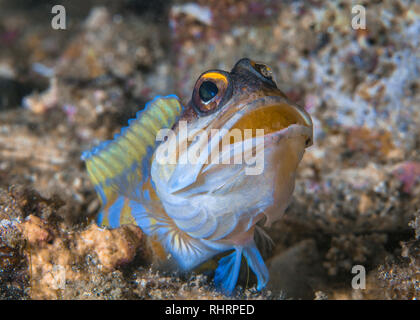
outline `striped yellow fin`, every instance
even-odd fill
[[[177,96],[170,95],[163,97],[158,97],[147,103],[144,109],[138,112],[135,119],[129,120],[128,127],[123,128],[120,133],[115,135],[113,140],[103,142],[98,146],[82,154],[82,158],[85,162],[88,174],[102,202],[103,210],[99,218],[104,225],[119,226],[121,219],[125,222],[131,220],[126,198],[131,199],[136,198],[137,200],[141,197],[143,183],[147,180],[150,174],[150,163],[153,153],[157,146],[156,137],[160,129],[173,127],[182,112],[182,106]]]

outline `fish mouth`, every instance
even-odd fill
[[[313,125],[310,115],[302,108],[293,104],[283,97],[277,96],[267,96],[256,100],[246,105],[241,111],[241,116],[230,129],[248,130],[252,130],[252,138],[258,134],[258,130],[264,130],[263,134],[266,139],[271,138],[287,137],[291,138],[297,135],[301,135],[305,136],[305,147],[310,147],[313,143]]]

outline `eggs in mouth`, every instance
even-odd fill
[[[246,130],[251,130],[251,134],[246,136],[254,138],[258,134],[257,131],[262,132],[265,137],[271,134],[278,134],[293,125],[297,125],[309,128],[312,127],[311,119],[297,107],[285,102],[277,102],[277,103],[260,106],[245,113],[234,125],[230,130],[239,129],[242,133]],[[312,142],[310,138],[308,138],[308,146]]]
[[[248,129],[263,129],[266,134],[274,133],[288,127],[293,124],[298,124],[310,127],[310,125],[295,108],[285,103],[284,104],[280,104],[264,106],[253,110],[246,114],[237,122],[233,128],[237,128],[241,130]]]

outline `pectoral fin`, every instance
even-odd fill
[[[253,244],[244,248],[243,253],[251,270],[254,272],[257,277],[258,284],[257,285],[257,290],[262,290],[266,285],[269,279],[269,272],[259,251],[254,242]]]
[[[228,295],[232,294],[237,282],[239,274],[241,263],[242,252],[242,248],[238,247],[230,254],[220,259],[219,262],[218,267],[215,272],[214,280],[216,285],[224,294]]]
[[[243,254],[249,266],[256,276],[258,281],[257,290],[262,290],[267,284],[269,277],[269,272],[254,242],[253,242],[245,247],[236,247],[232,253],[220,259],[218,266],[215,272],[214,280],[216,285],[224,294],[228,295],[232,294],[238,280],[241,263],[242,254]]]

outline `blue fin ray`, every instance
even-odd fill
[[[269,272],[259,251],[254,242],[253,244],[244,248],[243,253],[251,270],[254,272],[257,277],[258,284],[257,285],[257,290],[262,290],[266,285],[269,279]]]
[[[242,251],[242,247],[237,247],[239,248],[235,248],[235,251],[219,260],[218,266],[215,272],[214,280],[217,287],[224,293],[228,295],[231,295],[236,285],[238,279],[241,263]]]
[[[258,284],[257,285],[257,290],[262,290],[267,284],[269,277],[269,273],[263,259],[254,242],[246,247],[236,247],[235,251],[219,260],[218,266],[215,272],[214,280],[216,285],[224,294],[231,295],[236,285],[238,279],[241,263],[242,253],[246,259],[249,266],[257,277]]]

